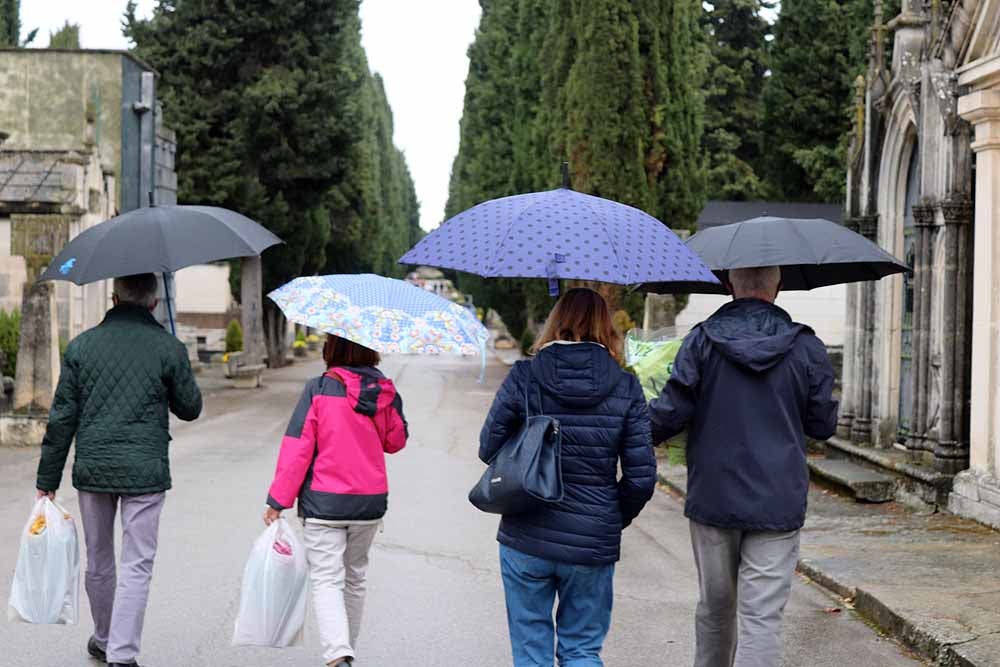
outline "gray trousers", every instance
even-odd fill
[[[108,662],[130,663],[138,656],[154,560],[157,548],[159,520],[166,494],[160,493],[133,496],[80,491],[79,496],[80,514],[85,536],[87,559],[85,584],[94,624],[94,637],[98,645],[107,650]],[[120,571],[115,568],[115,518],[120,503],[123,534]]]
[[[778,667],[782,652],[783,614],[790,592],[799,552],[799,531],[785,532],[748,532],[710,527],[692,521],[690,525],[693,548],[699,576],[700,596],[696,614],[696,650],[695,667]]]

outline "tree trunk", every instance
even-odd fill
[[[286,320],[282,312],[272,303],[268,301],[264,310],[265,334],[268,359],[268,367],[273,368],[280,368],[286,366],[287,352],[287,333]]]

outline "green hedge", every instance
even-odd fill
[[[243,335],[243,331],[239,321],[234,318],[229,324],[226,332],[225,343],[225,353],[229,353],[242,351],[244,346]]]
[[[5,360],[2,370],[3,376],[15,377],[17,357],[20,336],[21,318],[20,311],[9,312],[0,310],[0,351],[4,352]]]

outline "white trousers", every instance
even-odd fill
[[[306,544],[316,614],[318,622],[320,639],[324,649],[324,659],[328,664],[338,659],[355,657],[355,647],[360,630],[366,592],[366,573],[369,561],[369,553],[380,524],[342,525],[319,524],[306,522],[304,529],[304,540]]]

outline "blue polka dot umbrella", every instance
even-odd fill
[[[678,288],[689,287],[691,291],[703,291],[708,286],[719,287],[719,281],[697,255],[664,224],[641,210],[609,200],[577,192],[564,187],[555,190],[507,197],[484,202],[453,217],[429,234],[400,259],[400,264],[425,265],[462,271],[489,278],[510,277],[549,279],[550,293],[557,294],[559,279],[588,280],[632,286],[647,283],[676,283]]]
[[[336,335],[382,353],[421,354],[451,354],[470,355],[483,354],[489,331],[468,310],[446,299],[409,283],[372,274],[334,275],[298,278],[268,294],[290,321],[330,334]]]

